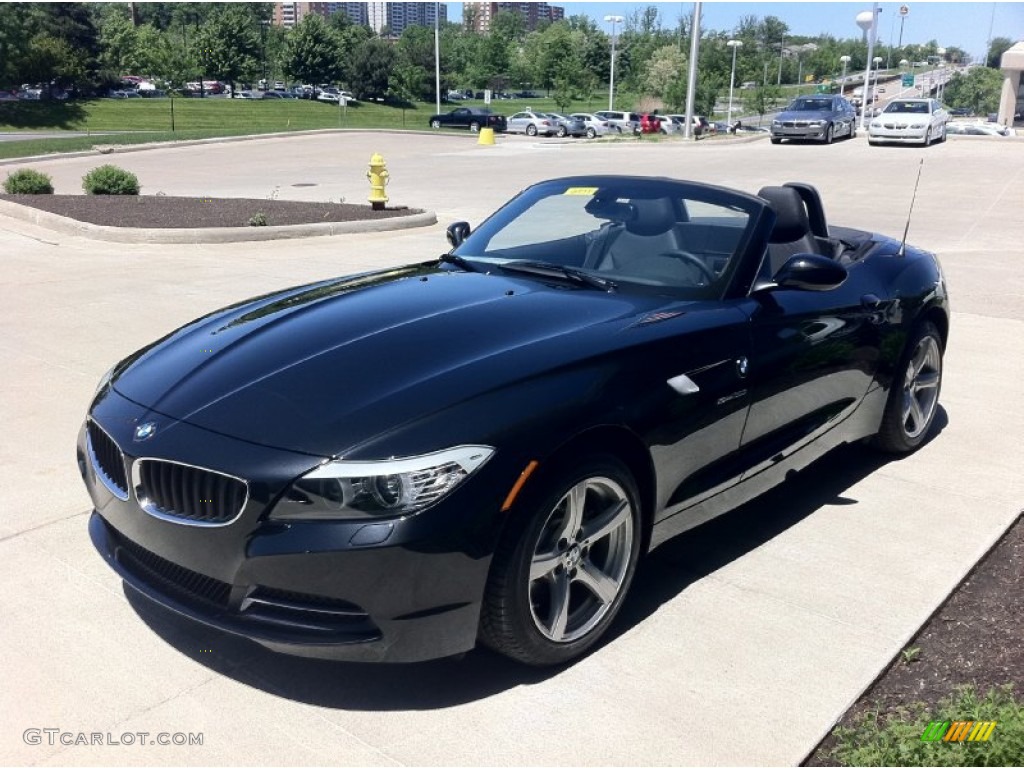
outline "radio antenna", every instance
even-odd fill
[[[906,243],[909,230],[910,222],[915,202],[922,171],[924,158],[920,159],[919,169],[913,192],[912,198],[904,231],[902,240],[898,254],[901,257],[905,256]]]

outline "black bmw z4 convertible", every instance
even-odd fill
[[[937,412],[949,316],[946,283],[936,257],[890,237],[828,224],[816,189],[797,183],[765,188],[755,195],[696,182],[622,176],[588,176],[544,181],[518,194],[474,231],[462,221],[448,227],[451,250],[436,260],[287,289],[203,316],[116,364],[100,382],[77,441],[77,461],[95,509],[88,526],[94,545],[127,584],[178,613],[285,653],[351,660],[415,661],[458,654],[480,643],[530,665],[558,664],[583,654],[602,637],[624,602],[641,556],[668,539],[755,497],[840,444],[864,440],[887,452],[911,452],[926,439]]]

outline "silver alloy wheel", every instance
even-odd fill
[[[591,477],[579,482],[560,499],[544,522],[531,561],[529,577],[529,595],[531,615],[537,629],[548,639],[557,643],[570,643],[584,636],[596,626],[613,606],[628,573],[634,533],[633,513],[628,494],[617,482],[605,477]]]
[[[908,438],[915,439],[924,433],[930,426],[936,409],[941,375],[942,361],[938,343],[932,335],[926,335],[920,341],[908,363],[905,378],[901,413],[903,429]]]

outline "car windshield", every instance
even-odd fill
[[[883,111],[886,113],[901,113],[924,114],[929,114],[928,102],[904,101],[894,101],[889,103]]]
[[[829,111],[832,107],[832,103],[830,99],[811,99],[801,98],[793,101],[788,108],[789,111]]]
[[[492,216],[454,251],[455,255],[471,261],[501,266],[516,261],[540,262],[572,269],[625,288],[669,290],[689,298],[712,298],[721,296],[763,206],[754,198],[709,186],[665,180],[641,180],[612,177],[547,181],[526,190]]]

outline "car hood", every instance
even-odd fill
[[[882,112],[874,117],[873,121],[891,124],[903,125],[920,124],[918,123],[929,124],[932,115],[919,113],[888,113]]]
[[[779,121],[818,120],[825,120],[833,118],[834,113],[829,110],[817,111],[799,110],[801,111],[783,111],[774,119]]]
[[[637,313],[665,304],[665,300],[617,294],[512,276],[439,270],[434,265],[421,265],[310,285],[236,305],[193,322],[120,363],[112,379],[115,391],[153,412],[251,442],[324,456],[336,455],[382,433],[485,392],[566,365],[624,343],[617,332],[630,326]]]

